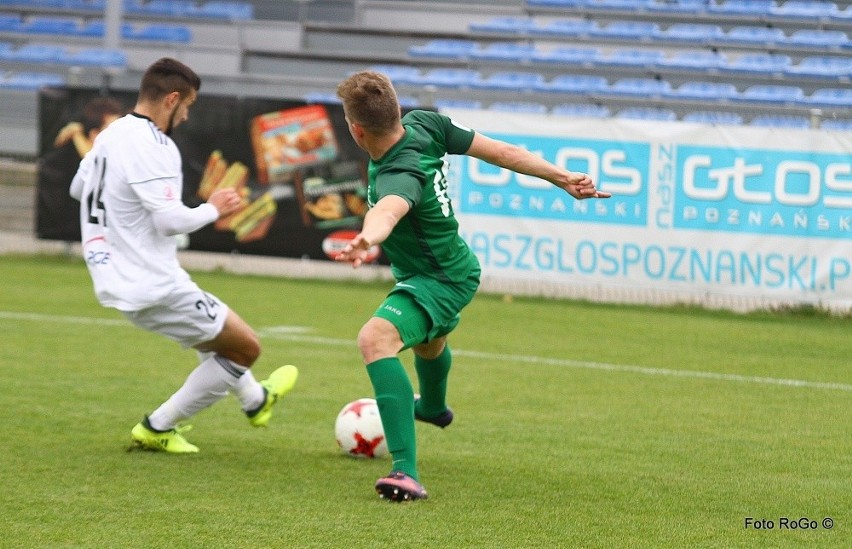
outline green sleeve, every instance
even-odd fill
[[[447,121],[446,138],[446,144],[447,152],[451,154],[465,154],[469,149],[473,139],[475,132],[471,129],[461,125],[449,118],[445,117]]]

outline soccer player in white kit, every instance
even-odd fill
[[[277,369],[264,382],[255,380],[250,369],[261,353],[258,337],[248,324],[217,297],[200,289],[178,262],[176,236],[195,231],[238,209],[241,197],[232,188],[215,191],[205,203],[191,209],[182,203],[182,167],[179,149],[169,136],[172,129],[188,119],[189,107],[196,101],[201,82],[196,72],[177,60],[163,57],[146,69],[133,112],[111,123],[96,139],[92,150],[84,157],[70,187],[70,194],[81,202],[82,252],[94,285],[95,294],[102,306],[118,309],[136,326],[162,335],[199,352],[200,364],[190,373],[182,387],[131,430],[131,447],[175,453],[195,453],[199,449],[185,439],[178,423],[234,392],[253,426],[267,426],[275,402],[294,387],[299,371],[291,364]]]

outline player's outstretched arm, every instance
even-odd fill
[[[361,232],[352,239],[335,258],[336,261],[350,262],[355,269],[364,262],[371,246],[381,244],[385,240],[402,217],[408,213],[410,207],[407,201],[400,196],[388,195],[379,200],[376,205],[369,210],[365,216]]]
[[[564,190],[576,199],[599,198],[611,198],[611,193],[601,191],[596,188],[595,184],[587,174],[568,171],[553,164],[541,157],[530,152],[523,148],[476,133],[467,154],[498,166],[523,174],[538,177],[547,181]]]
[[[195,208],[186,207],[178,198],[163,201],[158,192],[154,201],[146,200],[146,206],[154,208],[151,211],[153,224],[159,233],[165,236],[171,236],[191,233],[220,218],[235,212],[241,207],[241,199],[239,194],[232,188],[220,190],[212,193],[207,202]],[[141,191],[145,190],[150,196],[150,189],[144,189],[145,185],[135,185],[134,189],[141,197]]]

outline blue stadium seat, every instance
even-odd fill
[[[498,42],[490,45],[472,50],[469,54],[471,58],[485,60],[494,60],[516,62],[522,62],[528,60],[532,54],[536,49],[536,45],[525,43],[506,43]]]
[[[648,0],[586,0],[585,7],[590,9],[599,10],[613,10],[630,12],[631,11],[644,11],[648,3]]]
[[[76,10],[98,12],[103,12],[106,6],[106,0],[62,0],[63,8],[71,10]]]
[[[93,20],[85,23],[78,29],[77,33],[79,36],[92,37],[96,38],[105,36],[105,24],[103,20]],[[122,36],[124,36],[125,31],[132,29],[132,25],[128,23],[124,23],[122,26]]]
[[[537,49],[530,57],[530,61],[537,63],[549,63],[565,65],[591,65],[599,60],[601,55],[601,49],[594,47],[559,47],[551,50],[541,50]]]
[[[654,35],[655,40],[687,42],[701,45],[713,43],[723,38],[725,33],[719,25],[711,24],[676,23],[669,26],[664,30],[661,30]]]
[[[663,51],[657,50],[625,49],[618,49],[605,56],[596,58],[596,63],[600,65],[615,66],[623,66],[652,68],[658,66],[665,58]]]
[[[692,15],[700,15],[704,13],[710,3],[706,0],[649,0],[645,7],[649,11],[679,13],[688,13]]]
[[[642,97],[650,98],[668,96],[671,91],[671,84],[667,81],[648,78],[622,78],[614,82],[610,87],[605,90],[605,93],[612,95]]]
[[[1,13],[0,16],[0,32],[21,32],[22,21],[20,15],[16,14]]]
[[[786,43],[787,37],[782,29],[765,27],[749,26],[735,26],[719,38],[725,42],[752,44],[757,44],[767,46]]]
[[[66,83],[66,79],[59,74],[45,73],[21,72],[23,73],[14,73],[0,82],[0,88],[8,89],[25,90],[35,91],[45,87],[63,87]]]
[[[737,113],[721,111],[693,111],[685,114],[682,118],[683,121],[700,123],[714,125],[739,125],[743,124],[743,117]]]
[[[81,22],[77,18],[63,17],[41,16],[39,17],[31,17],[27,19],[19,26],[18,31],[30,34],[38,34],[59,35],[64,36],[77,34]]]
[[[529,33],[535,35],[569,37],[584,37],[591,36],[593,32],[599,29],[599,24],[594,21],[583,19],[558,19],[544,23],[540,23],[529,29]]]
[[[744,54],[725,65],[720,67],[720,71],[739,73],[746,73],[758,75],[777,74],[783,74],[786,69],[790,67],[792,63],[792,59],[789,55],[783,54]]]
[[[817,106],[831,106],[852,108],[852,88],[821,88],[813,91],[807,99],[810,104]]]
[[[145,8],[142,0],[124,0],[123,4],[124,12],[128,14],[145,14]]]
[[[838,11],[838,7],[835,3],[828,0],[821,0],[817,1],[809,0],[787,0],[787,1],[770,9],[770,14],[774,17],[799,20],[806,19],[821,19],[826,20],[835,15]]]
[[[419,68],[405,65],[374,65],[368,68],[370,70],[381,73],[388,77],[394,84],[400,84],[417,83],[421,76]]]
[[[838,30],[800,29],[793,32],[788,38],[787,43],[800,47],[833,48],[841,48],[850,45],[850,40],[848,36],[845,32]]]
[[[189,43],[191,40],[191,29],[187,26],[179,25],[157,24],[148,24],[135,27],[132,26],[122,32],[124,38],[135,40],[156,41],[179,43]]]
[[[791,76],[806,77],[823,78],[835,80],[839,79],[847,82],[852,75],[852,57],[830,56],[809,56],[801,59],[798,64],[789,67],[784,71],[785,75]]]
[[[549,81],[536,85],[535,90],[542,92],[548,92],[572,94],[592,94],[597,93],[606,89],[608,83],[605,77],[596,75],[585,75],[563,74],[554,77]]]
[[[202,4],[197,12],[198,16],[211,18],[222,19],[233,21],[244,20],[242,21],[252,20],[254,16],[254,9],[253,4],[246,2],[209,1]]]
[[[94,66],[116,68],[127,67],[127,55],[121,50],[98,48],[88,48],[77,51],[76,53],[70,54],[67,63],[75,65]]]
[[[198,17],[200,12],[200,8],[194,1],[186,0],[149,0],[141,4],[143,13],[150,15],[154,15],[170,17]]]
[[[4,4],[8,6],[27,9],[28,8],[49,8],[47,9],[64,8],[64,0],[1,0],[0,5]]]
[[[606,118],[610,116],[610,109],[606,106],[590,104],[576,104],[571,103],[567,104],[562,104],[555,106],[550,110],[552,114],[586,118]]]
[[[767,114],[754,116],[749,123],[750,126],[784,128],[789,128],[806,129],[812,126],[808,117],[796,115]]]
[[[651,120],[658,121],[673,121],[677,120],[677,116],[674,110],[666,108],[644,107],[628,107],[620,110],[616,114],[616,118],[625,119]]]
[[[408,48],[408,54],[417,57],[430,57],[460,59],[467,59],[472,52],[480,47],[478,43],[472,40],[450,39],[436,39],[428,42],[422,45],[413,45]]]
[[[835,22],[846,23],[852,21],[852,4],[848,4],[845,9],[840,9],[838,6],[838,11],[830,17],[830,21]]]
[[[820,128],[835,131],[852,131],[852,119],[824,119],[820,124]]]
[[[454,99],[438,99],[434,101],[434,106],[439,109],[453,108],[460,109],[477,110],[482,108],[482,102],[478,100]]]
[[[430,85],[438,87],[457,88],[463,88],[470,87],[476,81],[480,80],[481,76],[480,72],[472,69],[448,68],[436,68],[427,71],[417,79],[417,84],[422,85]]]
[[[509,71],[500,71],[480,79],[475,80],[471,83],[471,87],[481,89],[504,90],[516,91],[520,92],[527,91],[532,91],[536,86],[541,84],[545,81],[543,75],[537,73]]]
[[[36,64],[62,64],[66,62],[68,58],[68,51],[66,47],[62,46],[46,44],[26,44],[9,53],[7,59],[11,61]]]
[[[191,32],[189,27],[182,25],[160,24],[142,24],[135,26],[130,23],[122,23],[121,28],[121,38],[132,40],[144,40],[180,43],[188,43],[191,39]],[[80,29],[76,35],[90,37],[103,37],[105,33],[105,24],[103,20],[91,20]]]
[[[745,15],[755,17],[763,15],[769,15],[772,9],[778,4],[773,0],[725,0],[717,4],[713,3],[708,3],[708,12],[717,14],[732,15]]]
[[[726,54],[709,51],[679,51],[669,57],[663,59],[659,62],[659,66],[669,68],[705,71],[712,71],[728,64]]]
[[[746,102],[755,102],[772,104],[777,105],[793,105],[803,102],[805,98],[804,91],[798,86],[763,84],[757,84],[747,88],[738,96],[738,100]]]
[[[736,87],[730,83],[723,83],[699,81],[688,81],[680,85],[677,89],[673,89],[667,96],[678,99],[699,100],[707,100],[717,102],[730,100],[736,98],[738,94]]]
[[[484,22],[473,22],[468,25],[468,29],[472,32],[506,33],[513,34],[525,34],[532,31],[538,25],[536,21],[529,17],[496,17]]]
[[[507,112],[544,114],[548,110],[546,106],[538,103],[521,101],[505,101],[501,102],[493,102],[488,106],[488,110]]]
[[[613,38],[627,40],[650,41],[660,30],[658,23],[638,21],[615,21],[593,30],[589,33],[594,37]]]

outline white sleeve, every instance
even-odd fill
[[[173,236],[179,234],[191,233],[215,221],[219,218],[218,210],[211,204],[205,203],[193,208],[189,208],[182,204],[169,210],[152,212],[152,218],[154,226],[159,233],[166,236]]]
[[[85,179],[91,169],[91,164],[89,155],[84,156],[79,165],[76,173],[71,183],[69,191],[70,196],[81,202]]]
[[[206,203],[194,208],[190,208],[183,204],[180,198],[180,187],[179,180],[174,178],[166,178],[131,184],[134,191],[145,207],[151,214],[156,231],[165,236],[171,236],[179,234],[191,233],[218,219],[218,211],[213,205]]]

